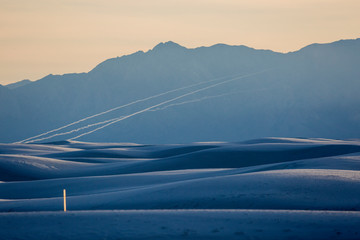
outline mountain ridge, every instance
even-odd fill
[[[358,138],[360,113],[357,107],[360,103],[357,91],[360,87],[358,65],[360,53],[360,39],[338,41],[333,43],[316,45],[286,54],[274,52],[270,50],[258,50],[244,46],[233,46],[218,44],[212,46],[189,49],[172,42],[160,43],[148,52],[139,51],[132,54],[103,61],[87,73],[78,73],[59,75],[50,75],[26,85],[8,91],[0,97],[0,141],[8,142],[20,140],[117,106],[174,89],[221,77],[260,72],[265,69],[271,70],[243,80],[229,83],[184,99],[183,103],[179,101],[163,110],[148,112],[88,136],[83,140],[92,141],[126,141],[156,143],[168,143],[219,140],[236,141],[244,139],[276,136],[305,137]],[[175,92],[168,96],[142,103],[96,120],[100,121],[142,109],[175,96]]]
[[[331,44],[338,44],[346,42],[347,43],[360,42],[360,38],[356,38],[352,39],[342,39],[335,41],[327,43],[313,43],[305,46],[297,50],[293,51],[286,52],[286,53],[274,51],[270,49],[260,49],[254,48],[244,45],[231,45],[223,43],[219,43],[208,46],[203,46],[192,48],[188,48],[177,43],[172,41],[161,42],[156,45],[151,49],[147,51],[140,50],[133,53],[128,54],[121,56],[109,58],[103,61],[98,64],[87,73],[92,72],[95,68],[104,63],[115,59],[119,59],[126,58],[134,56],[142,55],[158,49],[165,49],[169,46],[176,46],[179,48],[189,50],[196,50],[217,47],[221,47],[240,48],[249,49],[259,51],[266,51],[285,55],[290,54],[297,53],[316,46],[325,46]],[[61,76],[69,74],[81,74],[87,72],[79,72],[77,73],[51,74],[51,73],[42,78],[38,79],[39,80],[32,81],[28,79],[22,80],[10,84],[4,85],[7,86],[19,83],[25,81],[31,83],[41,80],[49,76]],[[17,86],[18,88],[23,86]]]

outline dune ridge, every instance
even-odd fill
[[[358,239],[357,227],[360,221],[360,140],[348,140],[281,138],[266,138],[240,142],[202,142],[186,144],[151,145],[127,143],[92,143],[73,141],[54,142],[43,144],[0,144],[0,225],[6,227],[0,230],[0,234],[9,238],[30,239],[20,232],[11,232],[17,222],[23,224],[24,231],[37,228],[35,223],[42,223],[50,229],[71,228],[71,224],[64,222],[70,220],[79,224],[78,230],[68,233],[47,232],[52,236],[71,239],[72,234],[79,233],[80,239],[96,239],[97,234],[109,234],[109,239],[116,239],[117,234],[133,239],[164,237],[174,239],[182,239],[185,235],[191,239],[219,239],[219,235],[228,239],[238,239],[241,235],[269,239],[294,238],[315,232],[314,239],[336,238],[341,239]],[[99,218],[104,219],[103,228],[92,235],[86,226]],[[115,221],[128,230],[127,234],[120,229],[106,230],[106,224],[111,225]],[[69,214],[64,216],[62,189],[67,189],[67,206]],[[141,223],[144,231],[134,232],[134,226]],[[46,239],[47,234],[34,234],[39,239]],[[174,231],[175,223],[180,224]],[[90,216],[94,220],[84,220]],[[194,223],[189,225],[187,218]],[[300,228],[306,229],[300,234]],[[347,224],[342,223],[347,218]],[[46,221],[56,221],[51,224]]]

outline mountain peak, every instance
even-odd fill
[[[32,82],[33,81],[28,80],[30,79],[27,79],[17,82],[6,85],[7,88],[9,89],[13,89],[24,86]]]
[[[172,41],[169,41],[165,42],[161,42],[155,46],[152,50],[155,51],[157,51],[165,49],[169,50],[170,49],[186,49],[186,48]]]

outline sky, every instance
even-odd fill
[[[133,53],[139,50],[147,51],[160,42],[173,41],[189,48],[212,45],[219,43],[234,45],[244,45],[259,49],[269,49],[280,52],[295,51],[311,43],[325,43],[343,39],[360,38],[360,0],[354,0],[160,0],[16,0],[0,0],[0,84],[4,85],[25,79],[37,80],[49,74],[60,74],[76,72],[87,72],[106,59]]]

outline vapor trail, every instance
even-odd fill
[[[171,107],[186,104],[202,101],[208,99],[216,98],[236,94],[240,92],[253,91],[259,91],[270,90],[268,89],[254,89],[252,90],[245,90],[237,91],[229,93],[219,94],[220,95],[205,96],[201,98],[186,101],[178,103],[176,103],[164,106],[164,107],[147,110],[150,111],[154,111],[152,112],[164,110]],[[27,141],[24,143],[30,143],[37,142],[53,138],[54,137],[66,135],[86,129],[95,126],[107,123],[118,120],[119,119],[123,117],[118,117],[116,118],[115,118],[87,125],[88,126],[81,127],[67,132],[59,133],[46,137]]]
[[[117,120],[118,119],[122,117],[117,117],[119,118],[115,118],[107,120],[104,121],[91,124],[66,132],[54,134],[53,135],[42,138],[39,138],[24,142],[25,143],[30,143],[37,142],[53,138],[57,136],[67,135],[76,132],[81,131],[81,130],[89,128],[95,126],[107,123],[113,121]]]
[[[205,87],[199,89],[179,96],[171,99],[152,106],[136,112],[109,123],[106,124],[93,130],[86,132],[72,138],[68,139],[69,140],[73,140],[92,133],[104,128],[113,124],[131,117],[147,111],[149,110],[168,103],[185,97],[205,90],[224,84],[230,82],[244,78],[262,73],[268,70],[264,70],[259,72],[242,76],[233,78]]]
[[[97,114],[92,115],[76,121],[63,126],[46,132],[40,134],[20,141],[14,143],[23,143],[28,141],[29,140],[41,137],[48,134],[58,131],[76,124],[87,120],[95,117],[100,116],[113,111],[141,102],[145,101],[158,97],[174,92],[201,85],[205,83],[208,83],[224,79],[231,77],[237,76],[240,74],[234,74],[236,75],[232,75],[224,77],[217,78],[207,81],[200,82],[195,84],[193,84],[175,89],[168,91],[155,95],[145,98],[134,101],[114,108],[105,111]]]
[[[241,92],[256,91],[265,91],[270,89],[268,88],[264,88],[262,89],[257,89],[243,90],[227,93],[216,95],[206,96],[199,98],[191,100],[181,102],[177,103],[170,104],[162,107],[148,110],[152,112],[164,110],[171,107],[178,106],[191,103],[203,101],[209,99],[222,97],[236,94]]]
[[[147,110],[150,111],[154,112],[157,111],[164,110],[168,108],[170,108],[176,106],[182,105],[190,103],[199,102],[208,99],[210,99],[225,96],[230,95],[235,93],[228,93],[224,94],[211,96],[206,96],[196,99],[186,101],[178,103],[175,103],[164,106],[160,108],[158,108]]]

